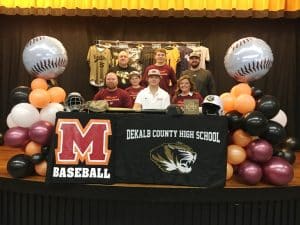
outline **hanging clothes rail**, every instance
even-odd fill
[[[141,45],[146,46],[165,45],[171,45],[186,46],[190,45],[190,46],[194,45],[195,46],[199,46],[201,45],[201,41],[129,41],[111,40],[97,40],[96,39],[95,44],[109,46],[109,45],[114,46],[121,46],[126,47],[124,46]]]

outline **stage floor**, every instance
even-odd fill
[[[0,177],[3,178],[11,178],[11,177],[8,173],[6,168],[8,160],[13,156],[17,154],[22,154],[23,152],[21,149],[13,148],[5,146],[0,146]],[[275,187],[275,186],[260,182],[259,184],[250,186],[242,183],[238,181],[234,176],[233,178],[227,181],[226,182],[225,188],[258,188]],[[293,166],[294,170],[294,177],[292,181],[287,185],[293,187],[297,186],[300,186],[300,152],[296,152],[296,160]],[[169,185],[153,185],[135,184],[131,184],[117,183],[119,184],[109,185],[112,186],[137,187],[166,188],[196,188],[194,187],[181,186]],[[32,176],[24,178],[23,179],[23,180],[40,182],[45,182],[45,177],[40,176],[36,175],[37,176]]]

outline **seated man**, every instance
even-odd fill
[[[126,91],[119,88],[118,87],[118,78],[115,72],[109,72],[105,77],[105,82],[106,88],[104,88],[98,91],[98,93],[94,96],[93,100],[106,100],[108,103],[109,107],[114,107],[131,108],[133,104],[132,101],[131,97],[129,95]]]
[[[159,87],[159,85],[161,78],[160,71],[156,69],[150,69],[147,75],[148,87],[140,91],[137,96],[133,107],[135,110],[150,109],[166,109],[170,104],[170,97],[168,93]]]

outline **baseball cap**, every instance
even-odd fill
[[[160,71],[157,69],[150,69],[148,72],[148,76],[160,76]]]
[[[140,78],[141,74],[141,73],[137,71],[131,71],[129,74],[129,78],[131,78],[133,76],[139,76]]]
[[[196,52],[192,52],[189,56],[189,58],[195,57],[200,58],[200,54]]]

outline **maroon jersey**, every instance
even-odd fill
[[[143,85],[147,86],[148,72],[151,69],[158,69],[160,72],[161,76],[160,87],[166,91],[171,95],[173,94],[173,89],[175,89],[171,87],[176,87],[176,82],[177,82],[175,73],[173,69],[169,66],[166,64],[162,66],[152,65],[148,66],[145,70],[143,75],[142,82]],[[170,85],[171,83],[171,86]]]
[[[199,101],[199,106],[201,106],[202,101],[203,103],[203,97],[199,94],[201,93],[195,92],[193,92],[192,95],[182,96],[181,95],[175,96],[173,97],[172,102],[173,104],[177,104],[177,105],[182,107],[183,105],[184,107],[184,99],[198,99]]]
[[[132,98],[133,104],[135,100],[138,93],[143,89],[145,88],[141,86],[138,88],[134,88],[131,86],[125,89],[125,91],[127,91],[131,98]]]
[[[117,107],[128,108],[132,108],[133,104],[131,97],[129,95],[126,91],[119,88],[118,88],[114,91],[108,91],[108,89],[106,88],[99,90],[98,92],[94,97],[93,99],[96,100],[106,100],[108,103],[109,107]]]

